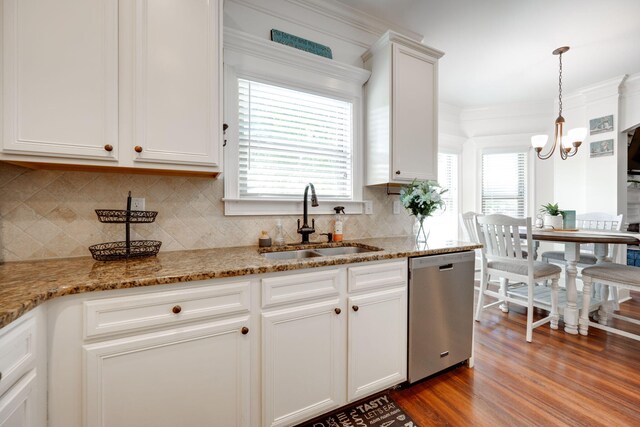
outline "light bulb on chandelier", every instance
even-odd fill
[[[545,160],[552,156],[558,146],[561,158],[564,160],[575,155],[587,135],[587,128],[573,128],[566,134],[564,134],[564,128],[565,120],[562,115],[562,54],[568,51],[570,47],[566,46],[554,50],[553,54],[559,56],[559,115],[555,122],[554,128],[555,128],[553,145],[548,153],[540,154],[548,141],[548,135],[536,135],[531,138],[531,143],[537,154],[538,158]]]

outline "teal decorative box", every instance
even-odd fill
[[[576,227],[576,211],[574,210],[564,210],[563,213],[563,228],[566,229],[575,229]]]
[[[278,30],[272,28],[271,33],[271,40],[275,42],[279,43],[301,50],[317,55],[332,59],[332,53],[331,48],[315,42]]]

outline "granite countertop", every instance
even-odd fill
[[[52,298],[79,293],[165,284],[256,274],[388,259],[456,252],[480,248],[477,244],[454,241],[430,242],[428,247],[416,247],[413,237],[392,237],[355,240],[337,243],[313,245],[313,247],[329,247],[346,245],[379,248],[383,250],[355,254],[298,259],[278,260],[265,258],[259,252],[281,250],[281,248],[259,249],[255,246],[162,252],[155,257],[107,262],[98,262],[89,257],[33,261],[0,263],[0,329],[33,308]],[[295,245],[286,249],[296,249]]]

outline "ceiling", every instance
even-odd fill
[[[443,102],[465,107],[536,101],[550,101],[557,97],[558,58],[550,53],[556,48],[567,44],[572,49],[563,56],[563,89],[565,93],[618,76],[640,72],[640,0],[381,0],[340,0],[341,2],[374,16],[393,22],[424,35],[424,43],[446,52],[440,63],[440,95]]]

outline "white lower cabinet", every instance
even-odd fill
[[[231,319],[85,345],[84,350],[85,372],[85,423],[86,427],[193,426],[249,426],[250,344],[247,329],[249,317],[243,316]]]
[[[344,402],[346,381],[344,356],[346,345],[345,316],[337,298],[329,301],[299,306],[266,313],[262,315],[263,343],[262,368],[263,374],[263,426],[291,425],[340,406]]]
[[[281,299],[288,302],[285,308],[262,311],[262,380],[263,426],[289,426],[315,417],[347,403],[370,395],[402,382],[406,379],[407,349],[407,261],[368,263],[335,271],[335,286],[326,286],[327,292],[333,288],[338,295],[329,299],[325,297],[319,302],[313,302],[314,293],[291,292]],[[286,283],[290,289],[297,290],[296,281],[313,285],[313,273],[293,273],[283,278],[263,279],[263,290],[274,287],[273,282]],[[317,270],[317,278],[331,271]]]
[[[0,399],[0,427],[34,427],[41,425],[34,418],[35,405],[34,398],[34,389],[36,377],[36,373],[33,369],[29,374],[26,375],[5,394]]]
[[[406,379],[407,355],[407,287],[403,287],[380,292],[369,293],[348,298],[348,334],[349,338],[348,357],[348,400],[352,401],[360,399],[385,388],[398,384]]]

